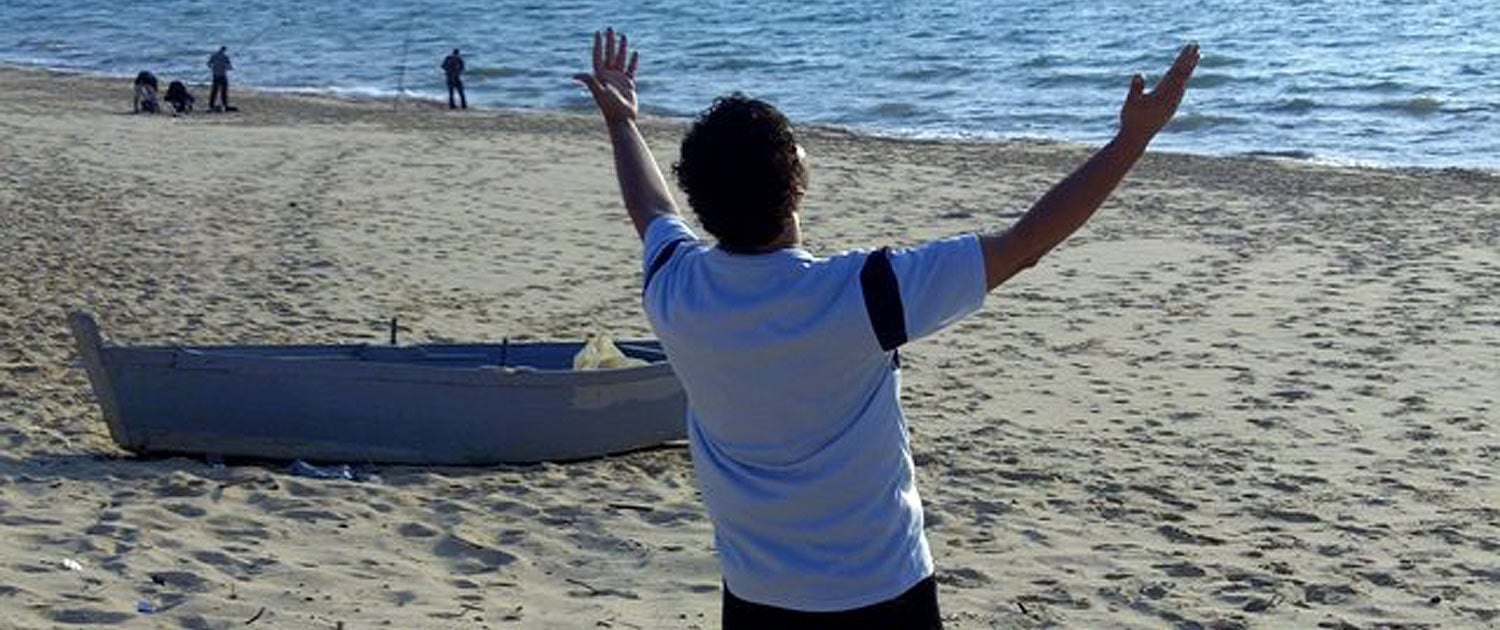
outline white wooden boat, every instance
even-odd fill
[[[685,394],[656,341],[622,341],[617,344],[626,355],[648,362],[643,366],[585,371],[572,370],[572,360],[583,342],[415,345],[121,346],[104,342],[93,316],[82,312],[70,315],[70,328],[113,440],[125,449],[142,453],[172,453],[339,462],[462,465],[572,460],[638,449],[685,438]]]

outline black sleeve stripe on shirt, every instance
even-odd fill
[[[667,263],[679,245],[683,243],[686,239],[678,239],[667,244],[651,262],[643,281],[643,293],[654,275]]]
[[[908,341],[904,312],[897,280],[889,258],[889,248],[883,248],[868,255],[860,273],[861,286],[868,316],[881,348],[887,351],[896,349]]]

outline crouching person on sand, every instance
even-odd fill
[[[187,88],[183,82],[175,80],[170,83],[164,99],[169,104],[172,106],[174,115],[187,114],[192,112],[195,100],[195,98]]]
[[[159,111],[158,94],[159,82],[156,76],[148,71],[141,71],[136,77],[133,84],[133,92],[132,109],[133,113],[147,113],[154,114]]]
[[[705,242],[683,221],[636,123],[636,53],[612,30],[594,35],[593,71],[574,77],[590,90],[605,119],[626,209],[644,243],[644,309],[689,397],[688,434],[697,482],[710,517],[723,580],[723,628],[941,628],[934,574],[899,396],[899,348],[979,309],[987,293],[1036,261],[1080,227],[1104,201],[1175,112],[1198,60],[1197,47],[1187,45],[1157,87],[1148,93],[1140,75],[1131,80],[1115,138],[1053,188],[1008,230],[944,238],[905,249],[858,250],[821,258],[803,249],[799,218],[808,177],[804,156],[785,117],[771,105],[736,94],[718,100],[699,117],[683,140],[675,175],[698,219],[717,242]]]

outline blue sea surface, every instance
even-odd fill
[[[1500,166],[1500,3],[1493,0],[1323,0],[1170,2],[1165,0],[884,2],[876,0],[764,0],[754,3],[702,0],[627,3],[598,1],[272,0],[215,3],[181,0],[124,3],[104,0],[6,0],[0,4],[0,62],[126,77],[146,68],[165,78],[207,83],[206,56],[224,44],[235,62],[234,82],[256,88],[376,97],[445,98],[440,61],[454,47],[464,50],[471,103],[489,107],[573,111],[589,107],[584,93],[568,76],[587,67],[591,32],[608,24],[627,32],[642,55],[639,77],[642,105],[654,113],[689,117],[720,95],[737,90],[773,101],[796,121],[904,137],[980,139],[1038,138],[1099,143],[1110,137],[1131,73],[1159,76],[1184,42],[1199,41],[1204,55],[1186,103],[1155,148],[1216,155],[1259,154],[1361,164],[1495,169]]]

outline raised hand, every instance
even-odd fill
[[[630,51],[627,37],[622,32],[617,39],[612,27],[602,33],[595,31],[593,41],[593,73],[576,73],[573,78],[589,89],[607,122],[634,120],[637,116],[638,110],[634,77],[637,68],[638,54]]]
[[[1146,144],[1170,121],[1182,99],[1187,87],[1189,79],[1199,60],[1199,46],[1195,43],[1186,46],[1182,49],[1168,72],[1151,92],[1145,93],[1145,79],[1139,73],[1133,77],[1127,97],[1120,114],[1121,122],[1120,135]]]

